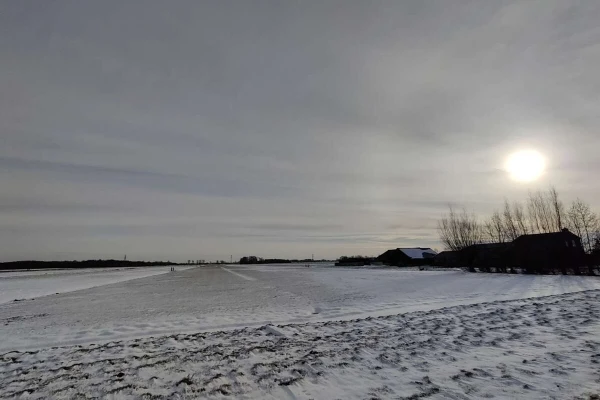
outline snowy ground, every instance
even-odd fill
[[[47,398],[97,397],[116,398],[184,398],[232,396],[236,398],[433,398],[437,399],[522,398],[583,398],[600,392],[600,282],[600,278],[568,276],[534,276],[432,271],[401,271],[397,270],[286,266],[214,266],[197,268],[0,305],[0,398],[12,397]]]
[[[254,266],[201,267],[43,297],[0,305],[0,350],[30,349],[48,346],[83,344],[159,335],[260,326],[270,323],[296,323],[358,318],[440,308],[445,306],[551,295],[600,288],[600,278],[568,276],[534,276],[491,274],[471,274],[457,271],[445,272],[401,271],[394,269],[358,269],[288,266]]]
[[[512,399],[597,399],[600,389],[600,290],[532,299],[468,305],[382,317],[342,321],[268,326],[238,330],[179,335],[25,352],[10,352],[0,355],[0,397],[54,398],[177,399],[208,398],[307,399],[478,399],[489,398]]]
[[[151,276],[168,272],[170,267],[146,267],[142,268],[115,268],[67,269],[0,272],[0,304],[16,300],[22,300],[59,293],[67,292],[115,283],[128,280]]]

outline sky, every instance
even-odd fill
[[[46,1],[1,1],[0,7],[0,261],[31,259],[60,260],[127,257],[142,260],[235,259],[247,255],[294,258],[334,258],[350,254],[377,255],[389,248],[419,246],[441,248],[435,224],[450,204],[462,205],[485,217],[507,199],[523,200],[529,191],[555,185],[565,202],[579,196],[600,210],[600,2],[552,0],[511,1],[449,0],[165,1],[160,0]],[[528,184],[511,180],[503,166],[509,153],[522,149],[535,149],[544,155],[548,166],[542,178]]]

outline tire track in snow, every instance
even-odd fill
[[[237,276],[243,279],[250,281],[256,281],[257,279],[246,275],[235,272],[224,267],[221,267],[221,269],[232,274]]]

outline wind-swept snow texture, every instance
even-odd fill
[[[265,399],[595,399],[600,392],[600,290],[521,300],[501,301],[353,320],[270,325],[236,330],[173,335],[101,344],[47,349],[26,352],[12,351],[0,355],[0,398],[55,399],[87,398],[142,399],[244,398]]]
[[[486,274],[471,274],[458,271],[443,272],[405,271],[394,269],[361,269],[284,265],[247,267],[231,265],[224,268],[213,266],[166,273],[154,276],[0,305],[0,351],[25,350],[54,346],[87,344],[171,334],[254,327],[270,324],[285,324],[362,318],[436,309],[448,306],[551,295],[600,288],[600,278],[568,276],[537,276]]]
[[[68,269],[0,272],[0,304],[16,300],[19,301],[53,294],[67,292],[115,283],[128,280],[151,276],[168,272],[170,266],[159,267],[103,268],[83,269]]]

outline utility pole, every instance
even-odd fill
[[[232,265],[233,261],[233,257],[232,259],[233,256],[231,254],[230,258],[230,262]]]

